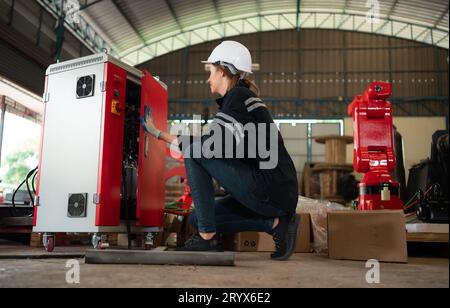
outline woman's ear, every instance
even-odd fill
[[[218,68],[219,74],[220,72],[220,77],[225,77],[226,75],[224,70],[220,68]]]

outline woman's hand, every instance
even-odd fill
[[[145,132],[146,132],[160,140],[164,141],[170,145],[174,145],[178,148],[178,143],[177,136],[168,134],[157,129],[154,123],[152,114],[149,106],[146,106],[144,112],[144,117],[140,117],[140,122]]]
[[[149,106],[146,106],[145,109],[144,114],[144,118],[140,117],[140,122],[145,131],[158,139],[160,139],[161,133],[161,131],[157,129],[154,123],[152,114]]]

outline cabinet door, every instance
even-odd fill
[[[120,225],[121,190],[122,178],[123,145],[124,141],[125,102],[126,90],[126,71],[112,64],[107,63],[105,72],[106,80],[106,89],[104,97],[101,138],[100,145],[101,153],[98,187],[98,200],[96,220],[96,226],[116,226]]]
[[[144,227],[158,227],[163,226],[164,220],[165,184],[164,180],[166,161],[166,147],[165,143],[144,132],[143,128],[140,126],[139,152],[138,173],[137,220],[137,225]],[[141,115],[143,117],[146,105],[150,107],[156,127],[163,131],[167,131],[168,101],[168,94],[166,89],[148,72],[144,71],[142,83]]]

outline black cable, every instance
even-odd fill
[[[35,183],[38,172],[38,170],[37,170],[34,175],[32,179],[32,187],[34,194],[36,194],[36,190]]]
[[[12,216],[16,216],[17,212],[16,206],[15,203],[15,197],[17,193],[24,184],[25,184],[26,180],[24,180],[17,188],[14,192],[12,198],[12,206],[13,204],[12,212]]]
[[[122,177],[123,197],[125,210],[126,226],[127,230],[128,246],[129,251],[131,248],[131,227],[129,213],[129,203],[126,186],[126,166],[125,168],[123,168]]]
[[[29,178],[37,171],[38,167],[36,167],[36,168],[29,172],[26,178],[26,183],[27,189],[30,199],[31,204],[34,204],[34,198],[32,193],[31,192],[29,182]]]
[[[26,178],[17,188],[14,192],[12,198],[12,203],[13,207],[12,216],[16,216],[17,212],[15,201],[16,194],[25,183],[27,184],[27,188],[30,198],[31,202],[33,202],[33,198],[29,188],[28,181],[31,175],[37,171],[38,167],[37,167],[28,173]]]

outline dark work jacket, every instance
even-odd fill
[[[260,98],[241,81],[237,86],[232,89],[223,96],[217,100],[219,107],[219,112],[216,114],[210,127],[215,127],[208,133],[203,135],[196,140],[201,141],[202,145],[206,142],[211,145],[211,139],[220,135],[222,142],[222,153],[224,158],[229,159],[237,159],[249,166],[256,175],[258,180],[258,186],[268,197],[270,204],[289,213],[295,213],[298,200],[298,186],[296,170],[292,160],[285,147],[283,139],[279,131],[275,127],[273,119],[269,111]],[[248,148],[249,144],[257,149],[258,143],[257,139],[250,137],[247,131],[240,128],[250,123],[255,124],[257,134],[261,133],[258,129],[258,123],[266,123],[266,149],[269,149],[270,141],[270,125],[272,125],[272,132],[278,136],[278,163],[272,166],[268,169],[261,167],[264,162],[268,162],[270,158],[263,158],[257,150],[254,156],[249,153]],[[185,149],[196,139],[188,136],[179,136],[178,141],[181,150]],[[228,158],[230,154],[225,148],[225,140],[227,136],[232,138],[233,142],[233,149],[232,158]],[[236,150],[238,145],[244,145],[244,156],[236,156]],[[212,145],[211,149],[215,149]]]

